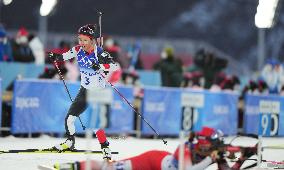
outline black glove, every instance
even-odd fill
[[[61,54],[57,54],[52,52],[48,52],[47,54],[49,58],[52,62],[56,60],[63,61],[63,56]]]
[[[98,59],[100,64],[107,64],[114,63],[113,59],[109,53],[105,51],[104,51],[98,55]]]
[[[96,63],[92,65],[92,69],[96,71],[100,69],[100,68],[99,64],[96,64]]]
[[[223,158],[219,159],[216,160],[218,168],[219,169],[231,169],[229,166],[227,161]]]
[[[248,158],[252,156],[257,154],[257,145],[256,145],[252,147],[247,147],[242,150],[242,156],[247,159]]]

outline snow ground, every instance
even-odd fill
[[[40,154],[0,154],[0,170],[36,170],[38,164],[45,165],[52,165],[56,162],[66,162],[82,160],[89,158],[98,160],[102,160],[102,155],[96,154],[89,155],[83,154],[67,154],[45,153]],[[179,143],[179,139],[165,139],[168,141],[168,145],[163,144],[162,140],[158,139],[139,139],[132,137],[122,137],[116,138],[109,138],[111,145],[112,151],[116,151],[120,153],[113,156],[114,160],[118,160],[129,157],[137,155],[146,151],[154,149],[161,150],[165,150],[170,152],[174,151]],[[0,137],[0,150],[18,149],[37,148],[45,148],[54,146],[66,140],[62,138],[55,138],[44,135],[38,138],[16,138],[12,136],[6,137]],[[87,149],[90,145],[92,150],[100,150],[100,146],[98,142],[95,138],[89,140],[84,138],[76,137],[76,149]],[[263,159],[277,161],[284,161],[284,149],[265,149],[263,152]],[[284,138],[263,138],[263,146],[284,145]],[[242,137],[234,140],[233,144],[238,145],[247,146],[251,146],[255,144],[257,140],[245,137]],[[216,165],[214,164],[206,169],[216,169]],[[230,141],[231,137],[225,139],[226,141]],[[264,167],[267,165],[263,162],[262,167]],[[251,161],[246,164],[254,163]]]

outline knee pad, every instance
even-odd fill
[[[74,135],[75,133],[75,121],[77,117],[72,115],[68,115],[68,117],[66,119],[66,128],[68,135]]]

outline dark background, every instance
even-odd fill
[[[257,29],[254,24],[254,18],[258,1],[254,0],[180,0],[176,1],[168,0],[106,0],[102,1],[96,0],[59,0],[55,9],[48,18],[48,31],[60,33],[75,33],[79,26],[88,23],[96,23],[98,19],[96,12],[99,10],[103,12],[103,32],[107,34],[114,35],[136,37],[144,36],[154,38],[173,38],[197,40],[203,41],[212,45],[238,60],[251,63],[251,67],[256,67],[257,47]],[[38,30],[40,0],[14,0],[10,6],[1,6],[1,20],[7,29],[17,29],[21,26],[24,26],[31,30]],[[284,36],[283,31],[284,22],[283,7],[280,0],[280,6],[277,11],[277,15],[275,27],[266,31],[266,47],[267,53],[266,58],[276,58],[282,60]]]

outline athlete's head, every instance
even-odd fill
[[[196,140],[196,144],[194,146],[194,151],[200,155],[203,156],[207,156],[215,149],[216,149],[215,147],[222,142],[222,137],[223,135],[221,131],[220,130],[216,130],[212,128],[208,127],[203,127],[201,131],[197,132],[195,135]]]
[[[79,44],[85,51],[90,52],[93,50],[96,43],[96,25],[90,24],[88,24],[83,26],[78,29],[78,40]]]
[[[81,26],[78,30],[78,34],[80,35],[84,35],[90,37],[90,39],[94,39],[97,38],[96,32],[97,30],[97,26],[94,24],[88,24]]]

